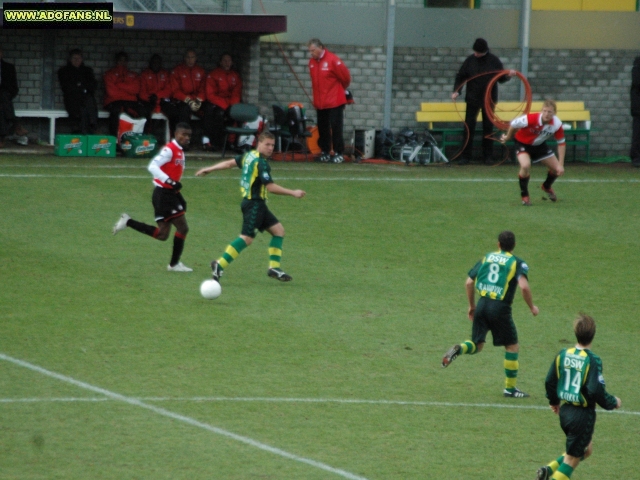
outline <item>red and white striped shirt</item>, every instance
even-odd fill
[[[163,147],[160,151],[151,161],[148,167],[148,171],[153,175],[153,179],[154,185],[164,188],[174,188],[164,183],[170,178],[176,181],[180,181],[185,167],[185,155],[183,150],[174,139]]]
[[[549,138],[553,136],[556,140],[558,144],[564,143],[565,141],[562,123],[557,116],[553,116],[552,121],[548,124],[542,124],[542,113],[532,113],[515,118],[510,125],[514,128],[519,130],[515,133],[514,139],[525,145],[540,145]]]

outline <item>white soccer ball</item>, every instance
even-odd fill
[[[214,299],[218,298],[221,294],[221,287],[219,283],[213,279],[209,279],[202,282],[200,288],[200,292],[202,296],[206,299]]]

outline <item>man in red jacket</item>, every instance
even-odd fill
[[[190,49],[185,52],[184,61],[172,70],[170,77],[172,92],[172,98],[171,107],[168,109],[171,128],[173,131],[177,123],[189,123],[192,114],[202,117],[204,113],[202,106],[205,99],[205,90],[206,72],[201,66],[197,65],[197,56],[194,50]]]
[[[317,112],[317,121],[319,137],[318,144],[322,151],[319,160],[325,162],[340,163],[344,161],[343,155],[344,149],[343,129],[344,107],[347,102],[345,90],[349,87],[351,79],[350,72],[339,57],[327,50],[319,39],[315,38],[308,41],[308,49],[310,53],[309,68],[313,92],[313,102]],[[330,155],[333,146],[334,155]]]
[[[127,68],[129,58],[126,52],[121,51],[115,55],[116,66],[105,73],[103,78],[105,87],[104,108],[110,112],[109,123],[109,131],[111,135],[117,136],[118,132],[120,113],[124,112],[136,118],[145,116],[145,111],[144,106],[139,102],[138,97],[140,90],[140,80],[138,74],[132,71]]]
[[[230,54],[225,53],[220,56],[219,67],[210,72],[206,79],[206,95],[204,125],[204,129],[205,135],[211,139],[211,149],[220,149],[224,140],[224,129],[225,121],[229,116],[229,108],[233,105],[241,102],[242,90],[242,81],[238,72],[232,69],[233,65],[233,59]]]
[[[147,122],[145,125],[145,133],[151,133],[151,117],[153,113],[162,112],[168,116],[165,110],[170,102],[172,93],[169,72],[162,68],[162,60],[159,54],[154,54],[149,61],[149,68],[143,71],[140,76],[141,84],[139,97],[145,107]]]

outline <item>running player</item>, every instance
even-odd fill
[[[172,256],[167,270],[177,272],[191,272],[192,269],[184,265],[180,260],[188,230],[187,222],[185,217],[187,205],[180,191],[183,186],[180,182],[185,166],[185,155],[183,149],[189,145],[192,132],[190,125],[186,123],[177,123],[173,141],[164,146],[160,151],[151,161],[148,167],[149,172],[153,175],[153,182],[155,186],[152,199],[157,227],[133,220],[128,214],[123,213],[113,228],[114,235],[128,227],[159,240],[164,241],[168,239],[173,224],[176,228],[176,232],[174,236]]]
[[[546,466],[537,470],[537,480],[568,480],[580,461],[592,455],[592,440],[596,419],[595,404],[607,410],[620,408],[622,400],[606,392],[601,358],[589,350],[596,333],[595,320],[581,313],[574,322],[574,331],[577,341],[576,347],[561,350],[552,363],[545,381],[546,394],[552,411],[560,417],[560,424],[566,436],[566,453]]]
[[[269,268],[267,272],[268,276],[284,282],[291,281],[292,277],[281,270],[280,266],[284,233],[284,228],[266,205],[267,192],[280,195],[289,195],[299,199],[307,194],[302,190],[289,190],[274,183],[270,173],[270,167],[267,160],[272,154],[275,146],[275,136],[269,132],[259,134],[257,148],[235,158],[224,160],[212,166],[200,169],[195,176],[203,176],[211,172],[236,167],[242,169],[240,184],[243,198],[241,206],[243,214],[243,223],[241,233],[238,237],[230,243],[220,258],[211,262],[213,280],[219,281],[225,268],[247,247],[251,244],[256,235],[256,230],[269,232],[272,236],[269,246]]]
[[[492,332],[494,346],[504,346],[506,350],[504,364],[506,379],[503,393],[504,397],[521,398],[530,396],[516,387],[519,364],[518,360],[519,348],[516,326],[512,318],[512,304],[516,289],[520,285],[523,297],[533,315],[538,315],[539,309],[534,305],[527,277],[529,268],[525,262],[512,254],[516,244],[514,232],[504,231],[498,235],[498,251],[489,253],[471,269],[465,287],[469,303],[468,316],[472,323],[472,339],[454,346],[446,352],[442,360],[442,366],[446,367],[461,354],[474,354],[482,351],[488,331]],[[480,298],[476,307],[475,300],[475,289],[479,292]]]
[[[541,186],[546,195],[542,200],[550,199],[553,203],[558,200],[552,186],[557,177],[564,173],[564,164],[566,149],[563,127],[559,118],[555,115],[557,110],[556,103],[552,100],[546,100],[543,104],[542,112],[529,114],[518,117],[512,121],[506,134],[501,135],[501,143],[505,143],[515,136],[515,151],[520,165],[519,181],[523,206],[531,206],[528,188],[531,164],[540,162],[548,168],[547,178]],[[551,137],[555,137],[558,147],[558,158],[554,153],[552,149],[547,145],[546,140]]]

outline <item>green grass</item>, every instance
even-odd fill
[[[5,360],[0,360],[0,479],[330,479],[533,478],[536,468],[563,453],[564,436],[544,397],[543,380],[555,352],[573,342],[571,323],[578,310],[594,315],[599,327],[593,349],[603,358],[608,390],[623,399],[623,411],[599,414],[592,457],[577,469],[574,479],[633,478],[640,441],[640,358],[633,353],[639,341],[638,255],[640,251],[639,172],[628,167],[571,165],[557,183],[558,203],[542,202],[538,188],[546,172],[534,167],[531,208],[520,207],[515,166],[459,168],[273,163],[273,176],[283,186],[307,190],[304,200],[272,195],[270,206],[286,228],[282,266],[295,280],[284,285],[266,277],[268,235],[262,235],[224,272],[222,297],[212,302],[201,299],[197,286],[210,275],[209,261],[219,256],[241,227],[237,170],[195,178],[192,173],[209,162],[189,156],[184,182],[190,231],[182,261],[195,269],[190,275],[166,272],[172,241],[161,243],[129,229],[113,237],[110,230],[122,211],[152,224],[151,181],[143,160],[84,160],[5,155],[0,158],[0,187],[4,207],[0,232],[0,353],[127,398],[123,402]],[[482,255],[495,247],[498,232],[510,228],[517,234],[516,253],[530,264],[530,284],[541,315],[532,317],[518,292],[513,308],[521,343],[519,385],[532,398],[518,401],[502,398],[504,350],[488,346],[480,356],[460,358],[446,370],[439,365],[444,350],[470,336],[464,283],[467,272]],[[180,419],[176,414],[294,455],[291,459]],[[334,473],[300,458],[340,470]]]

